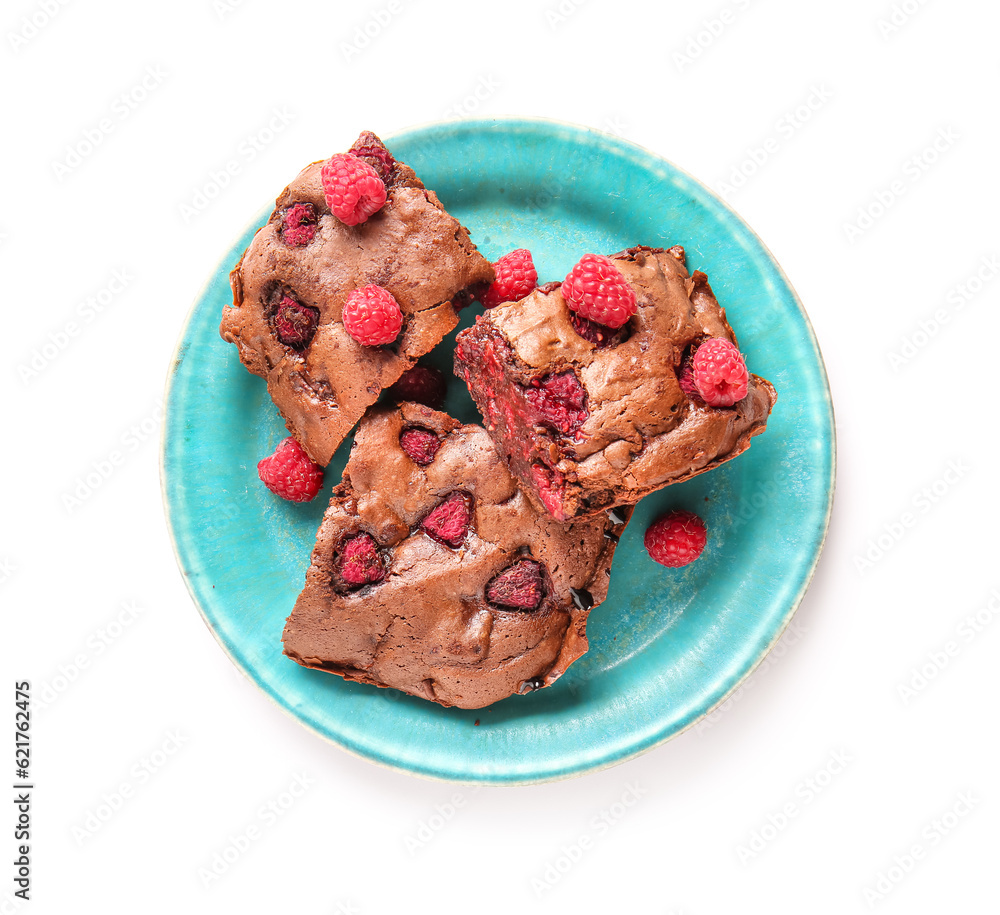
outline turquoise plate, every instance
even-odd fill
[[[230,299],[228,273],[254,234],[249,229],[227,253],[188,318],[169,377],[162,463],[164,498],[180,568],[206,623],[237,666],[272,699],[316,733],[369,760],[414,774],[472,783],[519,784],[577,775],[626,760],[678,734],[720,704],[760,662],[790,620],[810,581],[822,547],[832,503],[835,456],[832,404],[822,359],[807,317],[783,273],[753,231],[711,192],[663,159],[611,135],[547,121],[445,122],[392,137],[388,146],[433,188],[491,261],[517,246],[532,250],[542,282],[563,277],[584,252],[615,252],[634,244],[686,246],[689,269],[705,270],[736,331],[751,370],[773,381],[780,397],[767,429],[745,454],[708,474],[654,494],[640,503],[615,557],[609,598],[589,616],[590,651],[552,687],[475,711],[448,709],[390,690],[372,688],[298,666],[280,652],[282,627],[301,587],[326,496],[302,506],[275,499],[258,481],[255,464],[287,434],[261,379],[247,373],[217,331],[221,310]],[[687,568],[672,571],[650,561],[642,546],[643,531],[658,514],[675,507],[691,508],[704,518],[711,535],[703,556]],[[452,377],[447,410],[463,420],[477,420],[475,409],[462,385]],[[327,474],[326,493],[340,477],[348,447],[344,444]],[[450,377],[450,340],[434,354]]]

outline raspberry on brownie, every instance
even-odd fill
[[[559,523],[533,506],[500,460],[487,432],[419,404],[373,407],[360,423],[342,484],[336,488],[320,528],[304,586],[282,634],[285,654],[304,666],[324,670],[351,680],[397,689],[448,706],[478,709],[511,695],[550,685],[587,649],[586,624],[589,611],[607,596],[612,554],[629,513],[572,524]]]
[[[267,380],[268,390],[293,436],[302,444],[310,458],[324,467],[346,435],[378,396],[457,325],[458,319],[453,303],[494,280],[493,269],[471,241],[467,230],[445,211],[433,191],[427,190],[411,169],[395,159],[375,135],[365,131],[347,154],[340,154],[323,182],[324,161],[307,166],[279,197],[268,223],[259,230],[230,276],[234,302],[223,310],[220,331],[223,338],[236,345],[245,368]],[[376,286],[399,305],[399,336],[388,333],[355,337],[345,328],[342,311],[352,291]],[[385,203],[371,194],[384,186]]]
[[[518,302],[494,307],[458,336],[454,372],[465,381],[509,467],[535,502],[561,521],[585,518],[617,505],[631,505],[650,492],[706,471],[746,450],[752,436],[763,431],[777,395],[768,381],[746,372],[732,330],[702,271],[688,275],[681,246],[669,250],[635,247],[606,258],[586,255],[564,283],[548,283]],[[727,380],[745,372],[746,391],[737,402],[721,407],[705,401],[718,399],[707,385],[718,383],[709,373],[724,373],[725,394],[740,389]],[[728,351],[714,343],[706,351],[706,368],[690,360],[704,342],[718,339],[732,345]],[[609,316],[610,327],[594,322],[594,315]],[[699,395],[695,382],[702,383],[708,398]]]

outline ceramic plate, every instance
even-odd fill
[[[740,340],[751,371],[770,379],[780,395],[767,429],[745,454],[710,473],[654,494],[640,503],[616,553],[608,599],[589,616],[590,651],[552,687],[479,710],[446,709],[402,693],[360,685],[296,665],[281,652],[282,627],[302,586],[316,529],[345,462],[349,439],[327,472],[325,492],[308,505],[286,503],[269,493],[257,479],[256,465],[287,433],[261,379],[247,373],[217,331],[222,308],[231,298],[227,275],[270,209],[227,252],[189,316],[169,377],[162,466],[164,495],[178,560],[196,605],[223,648],[246,675],[285,710],[324,738],[371,761],[424,776],[475,783],[514,784],[562,778],[622,762],[682,732],[723,701],[759,663],[787,624],[807,588],[824,541],[833,494],[835,447],[831,400],[821,356],[806,315],[783,273],[755,234],[718,198],[672,164],[618,138],[566,124],[521,120],[444,123],[416,129],[387,140],[394,154],[411,165],[491,260],[518,246],[532,250],[541,282],[562,278],[585,252],[611,253],[632,245],[685,246],[689,269],[704,269]],[[687,568],[672,571],[650,561],[642,546],[643,532],[656,515],[675,507],[691,508],[704,518],[711,535],[703,556]],[[451,379],[447,410],[467,422],[478,418],[468,394],[450,372],[452,336],[437,351],[435,360]]]

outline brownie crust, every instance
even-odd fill
[[[395,161],[384,207],[362,224],[349,227],[332,215],[326,203],[321,181],[322,161],[308,165],[278,198],[269,222],[258,231],[230,277],[234,302],[223,310],[220,336],[236,345],[245,368],[267,380],[268,390],[291,432],[315,462],[325,466],[345,436],[379,395],[458,324],[457,314],[451,303],[458,293],[493,280],[492,266],[479,254],[466,229],[445,211],[434,192],[426,189],[409,166]],[[383,286],[398,300],[404,319],[398,340],[382,347],[362,346],[347,333],[340,316],[348,293],[368,284]],[[275,300],[288,294],[306,307],[318,310],[318,324],[310,341],[302,350],[280,342],[272,325]],[[315,234],[307,244],[294,246],[283,241],[282,220],[295,204],[311,204],[316,216]]]
[[[447,415],[417,404],[404,404],[399,408],[375,407],[360,424],[342,484],[336,488],[320,528],[304,586],[282,634],[285,654],[304,666],[324,670],[351,680],[397,689],[448,706],[476,708],[553,683],[587,648],[586,625],[589,610],[606,598],[613,552],[625,524],[607,517],[576,524],[561,524],[533,505],[500,460],[491,439],[480,426],[461,424]],[[523,558],[542,565],[545,591],[537,607],[529,610],[499,606],[486,598],[488,583]],[[335,562],[339,545],[361,532],[377,542],[387,572],[381,581],[350,589],[344,587]],[[449,547],[421,529],[421,520],[457,489],[473,499],[469,530],[459,547]],[[415,428],[433,432],[441,442],[431,463],[421,467],[399,446],[402,432]]]
[[[490,432],[533,501],[561,520],[591,517],[614,505],[633,505],[648,493],[714,468],[748,449],[751,437],[763,431],[777,395],[769,382],[751,374],[747,396],[730,408],[713,407],[685,395],[677,381],[683,358],[705,338],[722,337],[735,344],[736,338],[703,273],[687,274],[681,246],[667,250],[633,246],[611,258],[636,291],[637,311],[619,335],[625,339],[603,347],[584,338],[573,326],[571,314],[557,284],[542,287],[521,301],[493,308],[458,336],[454,372],[465,380]],[[547,377],[571,371],[583,390],[582,421],[560,429],[511,402],[509,391],[529,391]]]

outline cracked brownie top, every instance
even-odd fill
[[[447,415],[419,405],[403,404],[400,408],[374,407],[360,424],[342,484],[336,490],[320,527],[305,585],[285,626],[284,652],[302,665],[325,670],[352,680],[391,687],[449,706],[479,708],[510,695],[552,684],[587,648],[587,612],[606,597],[613,551],[629,514],[572,524],[559,523],[533,505],[499,459],[493,443],[481,427],[461,424]]]

